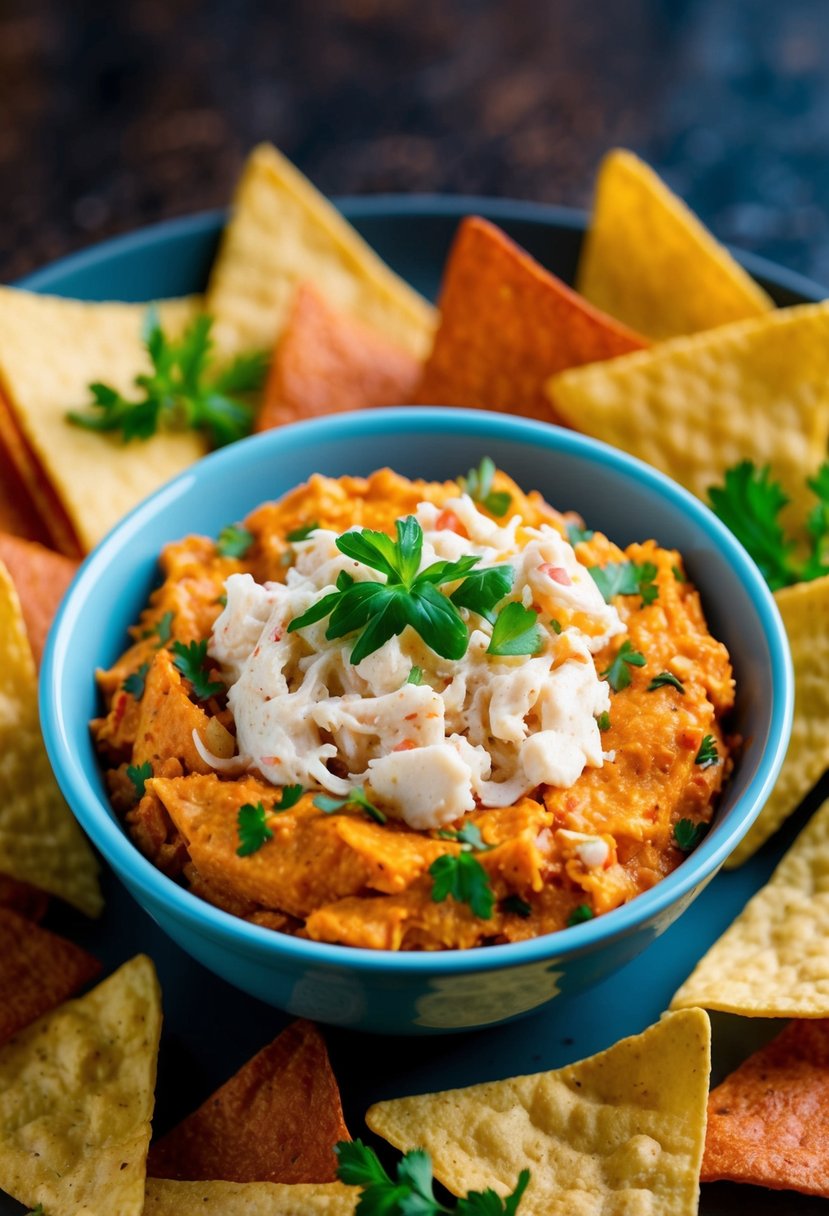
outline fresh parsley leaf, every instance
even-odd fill
[[[148,761],[138,766],[130,765],[126,767],[126,775],[133,785],[135,791],[136,801],[140,801],[144,797],[145,791],[145,783],[153,774],[152,764]]]
[[[705,768],[719,763],[719,755],[715,738],[711,735],[705,735],[695,758],[695,764]]]
[[[366,1146],[359,1138],[353,1141],[341,1141],[336,1144],[334,1149],[338,1162],[337,1176],[339,1180],[348,1185],[366,1188],[373,1186],[391,1184],[391,1179],[377,1157],[373,1149]]]
[[[291,808],[299,802],[304,792],[303,786],[299,784],[281,786],[281,792],[280,801],[273,806],[273,812],[279,812],[284,811]]]
[[[479,828],[475,823],[465,823],[461,829],[442,829],[437,833],[440,838],[460,843],[463,851],[488,851],[494,847],[484,842]]]
[[[206,666],[208,641],[205,639],[200,642],[193,641],[187,645],[178,641],[174,642],[172,648],[174,665],[191,684],[197,700],[203,701],[226,690],[222,682],[211,680]]]
[[[491,623],[495,620],[494,609],[506,596],[512,588],[515,573],[512,566],[506,563],[496,566],[472,571],[450,597],[452,603],[459,607],[466,608],[478,614]]]
[[[385,813],[373,804],[368,798],[363,787],[353,787],[344,798],[335,798],[321,794],[314,797],[312,804],[326,814],[333,814],[350,806],[360,807],[371,819],[380,824],[384,824],[388,821]]]
[[[136,399],[129,399],[108,385],[97,382],[88,386],[92,397],[88,412],[69,411],[67,418],[72,424],[99,432],[120,432],[124,442],[148,439],[159,430],[196,430],[202,432],[216,448],[249,434],[255,410],[249,396],[261,388],[267,369],[267,356],[258,352],[239,356],[218,372],[213,366],[212,318],[204,314],[197,316],[179,339],[173,339],[163,332],[155,307],[147,309],[143,329],[143,341],[150,358],[152,371],[135,376]]]
[[[574,908],[567,917],[567,927],[572,927],[590,920],[594,918],[595,914],[590,906],[586,904],[581,904]]]
[[[514,601],[507,604],[499,613],[494,624],[491,640],[486,653],[498,656],[520,656],[537,654],[543,644],[538,623],[538,613]]]
[[[625,640],[610,665],[601,675],[607,678],[612,689],[617,692],[627,687],[631,682],[630,667],[643,667],[647,663],[644,655],[633,648],[629,640]]]
[[[829,573],[829,463],[823,463],[815,477],[807,480],[808,486],[819,500],[808,515],[807,527],[811,540],[811,550],[807,560],[800,572],[800,581],[809,581]]]
[[[315,530],[319,529],[320,525],[318,521],[313,522],[299,527],[286,534],[286,540],[293,544],[307,540]]]
[[[513,894],[504,898],[501,902],[501,907],[503,911],[515,914],[524,919],[528,918],[532,912],[532,906],[518,895]]]
[[[596,720],[598,728],[600,732],[605,732],[609,730],[611,726],[611,720],[609,711],[605,711],[598,715]]]
[[[690,852],[697,847],[706,831],[706,825],[702,823],[694,824],[692,820],[683,818],[674,825],[673,833],[676,846],[684,852]]]
[[[656,565],[650,562],[638,564],[629,561],[608,563],[604,566],[588,567],[588,570],[606,602],[610,603],[616,595],[641,595],[643,606],[651,605],[658,596],[658,587],[655,582],[658,571]]]
[[[501,1199],[493,1189],[488,1188],[482,1192],[470,1191],[466,1197],[459,1198],[455,1209],[457,1216],[515,1216],[516,1212],[530,1179],[530,1170],[524,1169],[519,1172],[516,1187],[512,1193]]]
[[[139,666],[137,670],[129,675],[123,682],[122,690],[133,696],[136,700],[140,700],[143,696],[145,688],[145,681],[150,668],[150,662],[145,662]]]
[[[245,804],[238,810],[237,825],[239,844],[236,851],[238,856],[243,857],[248,856],[256,852],[269,840],[273,838],[273,830],[267,825],[266,813],[262,802],[255,804]]]
[[[678,565],[672,565],[671,569],[675,580],[680,583],[685,583],[688,581],[686,575]]]
[[[571,545],[575,547],[577,544],[591,540],[595,534],[593,530],[581,526],[574,523],[566,523],[566,529],[568,538]]]
[[[503,517],[509,509],[513,497],[508,492],[491,490],[496,469],[494,463],[489,457],[483,457],[477,469],[470,469],[466,477],[458,479],[461,491],[467,493],[473,501],[482,506],[491,514],[497,518]]]
[[[155,635],[158,639],[157,649],[161,649],[170,639],[172,634],[172,624],[175,613],[171,610],[164,613],[151,629],[145,632],[142,636],[145,638],[149,638]]]
[[[668,671],[662,671],[652,679],[647,687],[647,691],[655,691],[662,687],[669,686],[677,690],[682,696],[686,693],[683,685],[679,679],[672,673]]]
[[[793,560],[794,541],[786,538],[778,517],[789,501],[780,484],[771,478],[769,465],[759,469],[749,460],[745,460],[736,466],[726,471],[723,486],[710,487],[708,493],[713,510],[743,545],[757,564],[773,591],[798,581],[799,574]]]
[[[451,895],[456,901],[467,903],[475,916],[481,919],[489,919],[492,915],[495,899],[486,871],[473,853],[463,851],[458,854],[445,854],[437,858],[431,865],[428,871],[433,880],[432,901],[441,902]]]
[[[254,535],[248,530],[239,524],[231,524],[222,529],[217,540],[217,549],[220,555],[235,558],[244,558],[254,542]]]

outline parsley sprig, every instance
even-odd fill
[[[388,820],[384,812],[370,801],[363,787],[353,787],[345,797],[335,798],[321,794],[314,797],[313,806],[327,814],[334,814],[348,807],[356,807],[364,811],[367,816],[379,824],[385,824]]]
[[[220,555],[240,559],[247,555],[255,539],[254,535],[240,524],[231,524],[223,528],[219,534],[216,544],[217,550]]]
[[[694,823],[691,819],[683,818],[675,824],[673,830],[674,842],[679,849],[684,852],[692,852],[700,842],[707,829],[707,825],[703,823]]]
[[[542,645],[542,639],[538,623],[538,613],[534,610],[525,608],[522,604],[512,601],[503,608],[495,620],[491,639],[486,653],[497,656],[508,657],[531,655],[538,653]]]
[[[273,838],[273,830],[267,825],[267,814],[261,801],[254,804],[246,804],[240,807],[237,817],[237,825],[239,844],[236,851],[238,856],[245,857],[257,852],[267,841]]]
[[[608,682],[613,690],[618,692],[630,685],[632,677],[630,667],[643,667],[646,663],[646,658],[642,653],[635,650],[629,640],[625,640],[608,668],[601,673],[602,677],[607,677]]]
[[[128,765],[126,769],[126,775],[133,785],[136,799],[136,801],[140,801],[145,795],[145,782],[152,777],[153,771],[151,762],[147,761],[139,765]]]
[[[133,696],[135,700],[141,700],[144,694],[146,678],[149,672],[150,666],[150,662],[145,662],[139,666],[136,670],[126,677],[122,684],[122,690]]]
[[[469,495],[472,500],[497,518],[503,517],[509,509],[512,499],[511,494],[505,491],[493,491],[492,487],[496,468],[490,457],[483,457],[477,469],[470,469],[466,477],[459,477],[458,482],[461,490]]]
[[[147,440],[159,430],[194,430],[202,432],[214,447],[221,447],[250,433],[255,409],[249,397],[262,386],[267,368],[267,356],[262,352],[239,355],[222,369],[214,367],[211,317],[205,314],[197,316],[179,339],[170,338],[161,327],[157,311],[152,305],[146,312],[142,336],[153,370],[135,376],[136,398],[131,400],[109,385],[99,382],[88,385],[92,398],[88,412],[71,411],[67,415],[68,422],[98,432],[120,432],[124,441]]]
[[[495,899],[487,873],[472,851],[467,851],[462,848],[458,854],[443,854],[431,864],[428,871],[433,880],[431,897],[434,902],[441,902],[451,895],[454,900],[468,904],[473,914],[480,919],[491,919]]]
[[[655,581],[658,572],[655,564],[649,562],[637,564],[630,561],[610,562],[602,566],[587,567],[606,603],[610,603],[616,595],[641,595],[643,607],[652,604],[658,596],[658,586]]]
[[[183,676],[190,681],[197,700],[202,701],[225,691],[225,686],[222,682],[211,680],[207,665],[207,651],[208,641],[205,639],[199,642],[194,641],[186,645],[179,641],[174,642],[172,648],[174,664]]]
[[[704,768],[718,764],[720,759],[714,736],[710,735],[705,735],[695,758],[695,764]]]
[[[671,672],[664,670],[659,673],[650,682],[647,687],[647,691],[651,692],[667,686],[674,688],[681,695],[685,694],[684,684]]]

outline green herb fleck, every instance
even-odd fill
[[[562,627],[560,623],[556,618],[551,618],[550,625],[553,631],[556,635],[560,635],[562,631]]]
[[[171,610],[164,613],[151,629],[147,630],[142,636],[145,640],[155,635],[158,639],[157,649],[161,649],[170,640],[172,633],[172,625],[175,613]]]
[[[494,847],[484,842],[479,828],[475,823],[465,823],[461,829],[442,829],[437,833],[440,838],[456,842],[462,845],[462,851],[488,851]]]
[[[715,738],[711,735],[705,735],[695,758],[695,764],[704,767],[708,767],[719,763],[719,755],[716,744]]]
[[[281,794],[279,802],[274,804],[272,811],[277,812],[288,810],[298,803],[304,792],[303,786],[299,784],[281,786]]]
[[[145,783],[153,774],[152,764],[148,761],[138,766],[130,765],[126,767],[126,775],[133,785],[135,792],[136,802],[141,800],[144,796],[145,792]]]
[[[688,581],[686,575],[678,565],[672,565],[671,569],[675,580],[680,583],[685,583]]]
[[[496,469],[494,463],[489,457],[483,457],[477,469],[470,469],[466,477],[457,479],[461,490],[469,495],[472,500],[483,507],[491,514],[497,518],[503,517],[509,509],[513,497],[508,492],[491,490]]]
[[[603,711],[596,719],[598,728],[601,732],[605,732],[609,730],[611,726],[611,720],[609,711]]]
[[[203,701],[224,691],[226,687],[223,683],[211,680],[207,666],[207,649],[208,643],[206,639],[199,642],[192,642],[188,645],[178,641],[173,643],[174,664],[183,676],[190,681],[197,700]]]
[[[542,644],[541,634],[538,624],[538,613],[514,601],[505,605],[496,618],[487,653],[496,656],[520,656],[537,654]]]
[[[656,565],[649,562],[638,564],[629,561],[608,563],[604,566],[589,566],[588,570],[606,602],[610,603],[616,595],[641,595],[643,606],[651,605],[658,596],[658,587],[655,581],[658,571]]]
[[[702,823],[695,824],[690,819],[684,818],[675,823],[673,831],[674,840],[678,848],[684,852],[691,852],[697,847],[706,831],[706,825]]]
[[[574,546],[580,543],[587,542],[592,539],[594,535],[594,531],[573,523],[566,523],[566,529],[568,538],[571,545]]]
[[[634,650],[630,642],[626,639],[622,644],[616,656],[610,665],[601,675],[607,678],[612,689],[617,692],[627,687],[631,682],[631,667],[643,667],[646,663],[646,658],[642,653]]]
[[[445,854],[437,858],[431,865],[428,871],[433,880],[432,901],[441,902],[451,895],[456,901],[468,904],[474,915],[481,919],[489,919],[492,915],[495,899],[486,871],[471,851],[462,851],[457,855]]]
[[[144,696],[146,678],[150,668],[150,662],[145,662],[134,672],[129,675],[124,681],[122,685],[122,690],[133,696],[136,700],[140,700]]]
[[[672,673],[668,671],[662,671],[652,679],[647,687],[647,691],[655,691],[662,687],[669,686],[677,690],[682,696],[686,693],[683,685],[679,679]]]
[[[344,798],[333,798],[322,794],[314,797],[312,804],[326,814],[334,814],[350,806],[357,807],[364,811],[367,816],[379,824],[387,823],[387,818],[384,812],[374,805],[368,798],[363,787],[354,787]]]
[[[504,898],[501,902],[501,907],[503,911],[517,915],[524,919],[528,918],[532,912],[532,906],[518,895],[513,894]]]
[[[233,558],[244,558],[253,544],[255,539],[254,535],[241,525],[231,524],[222,529],[217,540],[217,549],[220,555]]]
[[[408,675],[406,682],[406,684],[419,685],[422,683],[423,675],[422,669],[418,666],[412,666]]]
[[[286,540],[292,544],[301,542],[307,540],[313,532],[320,528],[320,524],[317,520],[313,522],[299,527],[286,534]]]
[[[245,804],[239,810],[237,818],[237,824],[239,843],[236,851],[238,856],[243,857],[248,856],[256,852],[269,840],[273,838],[273,830],[267,825],[265,809],[262,802],[255,804]]]
[[[567,927],[572,927],[590,920],[594,918],[595,914],[589,905],[585,904],[581,904],[574,908],[570,913],[567,919]]]

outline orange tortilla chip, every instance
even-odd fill
[[[307,418],[368,408],[404,404],[412,400],[421,371],[421,363],[413,355],[355,318],[331,306],[313,285],[306,283],[298,288],[286,326],[277,345],[256,430],[261,431]]]
[[[257,1054],[199,1108],[149,1149],[148,1174],[153,1177],[187,1181],[204,1181],[303,1183],[335,1181],[337,1172],[334,1144],[350,1138],[343,1119],[339,1090],[329,1062],[325,1042],[315,1024],[298,1020],[285,1029],[272,1043]]]
[[[72,943],[45,930],[10,909],[0,909],[0,1046],[45,1013],[73,995],[100,972],[102,966],[96,959]]]
[[[41,545],[0,531],[0,559],[8,569],[19,598],[29,640],[36,663],[39,667],[47,634],[58,606],[78,566],[78,562]]]
[[[709,1095],[707,1134],[701,1174],[702,1181],[732,1181],[829,1197],[829,1019],[792,1021],[776,1039],[753,1055]]]
[[[439,303],[441,321],[416,395],[421,403],[489,409],[549,421],[558,420],[542,388],[550,374],[641,349],[648,345],[644,339],[589,304],[543,267],[495,226],[479,217],[469,217],[461,223],[446,265]]]
[[[28,490],[2,441],[2,429],[0,426],[0,530],[46,544],[50,543],[50,535],[40,516]]]

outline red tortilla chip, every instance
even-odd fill
[[[237,1182],[263,1181],[285,1183],[327,1182],[336,1180],[337,1164],[333,1148],[338,1141],[350,1138],[344,1122],[338,1086],[330,1066],[324,1039],[314,1024],[297,1020],[272,1041],[183,1122],[149,1148],[148,1176],[186,1181],[219,1180]]]
[[[25,882],[4,874],[0,874],[0,909],[8,909],[19,914],[28,920],[38,922],[42,920],[48,908],[49,900],[48,894]]]
[[[341,412],[410,403],[421,372],[421,364],[415,357],[353,317],[332,307],[313,285],[305,283],[298,288],[286,326],[278,342],[256,428],[260,431],[304,419]]]
[[[461,222],[445,269],[439,304],[441,320],[415,399],[426,404],[482,408],[551,421],[558,420],[542,387],[552,373],[645,348],[646,340],[591,305],[545,269],[494,225],[475,216]]]
[[[49,543],[49,534],[26,487],[2,442],[0,442],[0,530],[43,543]]]
[[[792,1021],[776,1039],[753,1055],[710,1094],[706,1142],[701,1174],[702,1181],[732,1181],[829,1197],[829,1019],[807,1019]]]
[[[78,567],[78,562],[39,544],[0,531],[0,559],[8,569],[20,601],[28,636],[36,663],[39,667],[47,634],[58,606]]]
[[[39,1017],[70,997],[101,972],[101,963],[72,943],[51,933],[9,909],[0,909],[0,1044],[4,1043]]]

